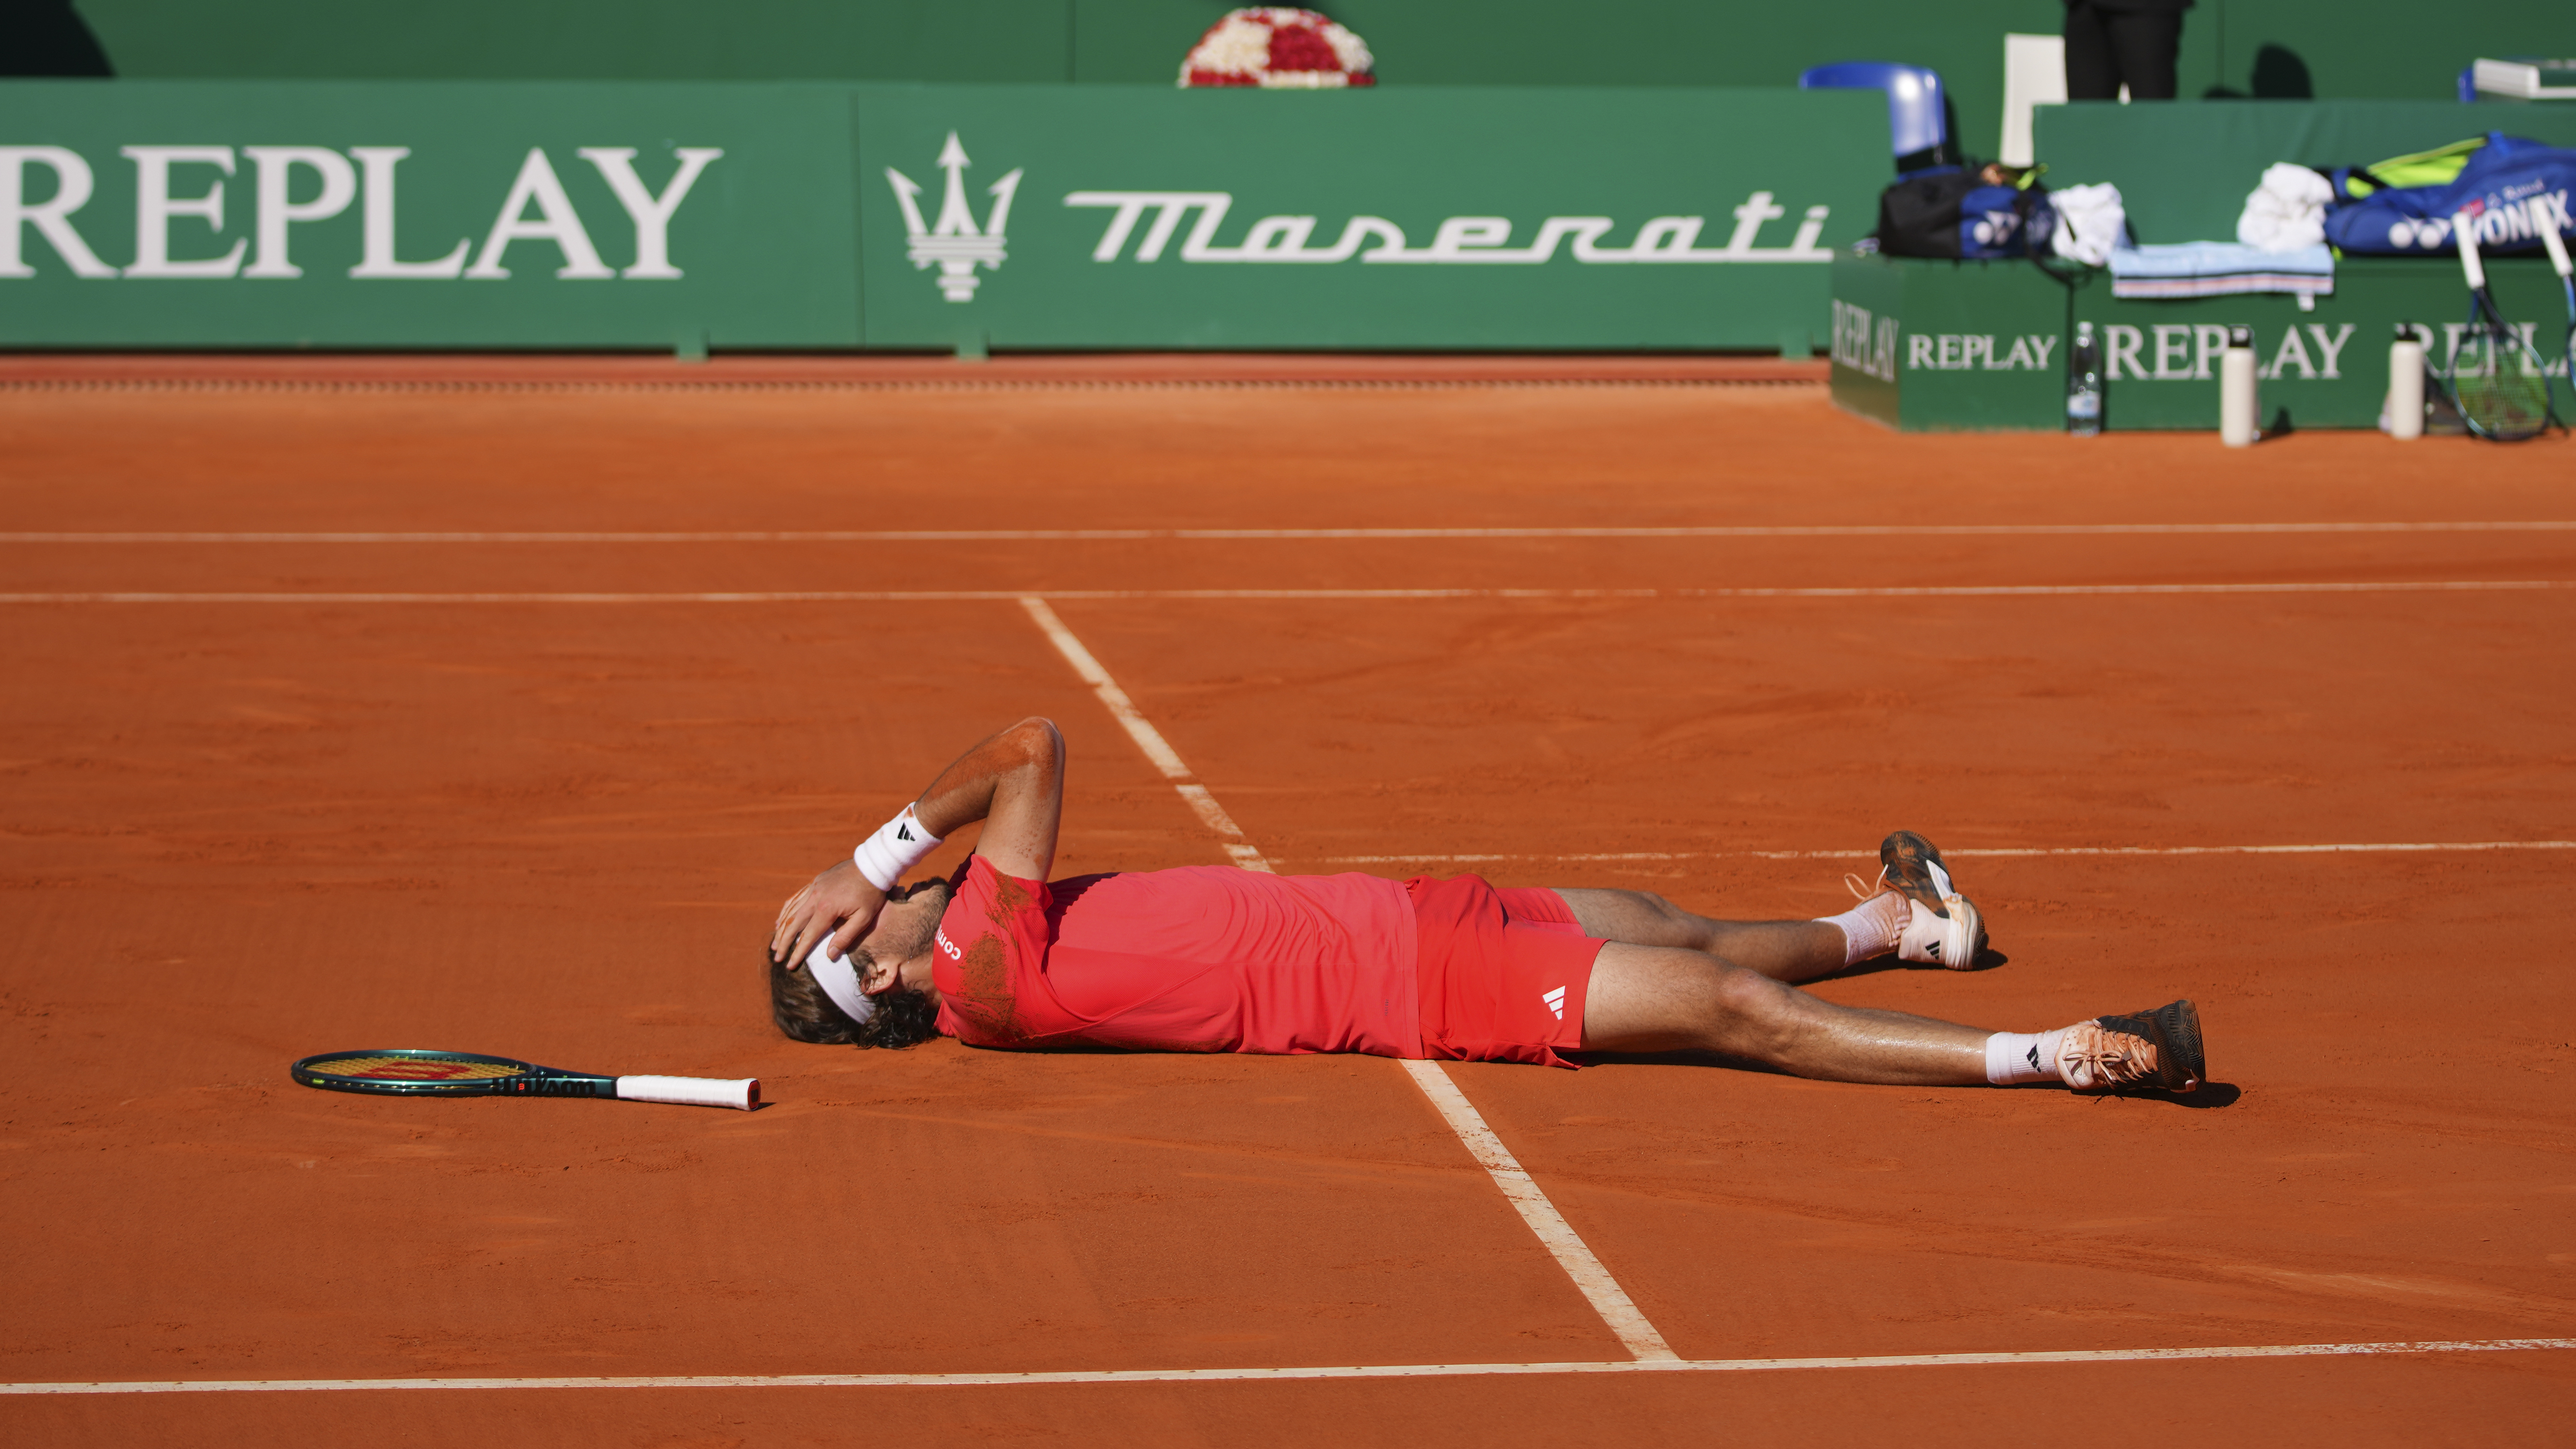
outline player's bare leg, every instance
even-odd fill
[[[1846,970],[1847,944],[1844,932],[1831,922],[1814,920],[1750,922],[1721,921],[1685,911],[1659,895],[1628,890],[1560,888],[1554,892],[1566,902],[1586,936],[1639,946],[1678,948],[1715,955],[1774,980],[1795,983],[1820,979]]]
[[[1839,916],[1811,921],[1727,922],[1690,913],[1651,893],[1623,890],[1566,888],[1557,890],[1589,937],[1635,945],[1679,948],[1711,954],[1777,981],[1801,983],[1831,976],[1869,959],[1893,953],[1906,962],[1966,968],[1986,943],[1982,916],[1954,887],[1937,849],[1916,833],[1898,830],[1881,843],[1882,870],[1872,882],[1850,878],[1861,903]]]
[[[1762,973],[1698,950],[1610,942],[1596,960],[1585,1007],[1583,1045],[1586,1050],[1629,1052],[1710,1051],[1754,1061],[1796,1075],[1839,1081],[1924,1085],[1982,1085],[1988,1081],[1985,1044],[1991,1032],[1902,1013],[1836,1006]],[[1841,969],[1841,948],[1837,932],[1832,968]]]
[[[2053,1031],[2028,1034],[1990,1031],[1902,1013],[1834,1005],[1788,984],[1704,952],[1612,942],[1603,946],[1595,963],[1584,1012],[1583,1049],[1618,1052],[1711,1051],[1766,1065],[1795,1075],[1848,1082],[1917,1085],[2003,1085],[2055,1081],[2081,1092],[2141,1090],[2192,1091],[2206,1075],[2198,1012],[2188,1000],[2150,1010],[2098,1017]]]

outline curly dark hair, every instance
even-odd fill
[[[855,1021],[825,994],[802,960],[783,965],[771,959],[764,949],[763,960],[768,970],[774,1023],[791,1039],[814,1044],[846,1044],[866,1048],[903,1049],[937,1037],[936,1006],[929,996],[897,986],[874,997],[876,1009],[865,1023]],[[875,965],[872,953],[863,946],[849,952],[850,962],[863,980]],[[944,881],[919,882],[894,897],[901,900],[926,891],[948,892]],[[938,916],[934,911],[928,918],[934,927]]]
[[[784,965],[769,959],[765,950],[762,956],[769,973],[773,1020],[785,1035],[800,1042],[894,1049],[906,1048],[937,1036],[935,1004],[925,995],[898,987],[875,996],[876,1010],[865,1023],[854,1021],[824,993],[802,961]],[[852,961],[863,977],[873,963],[864,950],[853,950]]]

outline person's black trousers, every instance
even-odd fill
[[[2133,100],[2172,100],[2176,94],[2176,62],[2183,16],[2181,10],[2108,8],[2091,0],[2073,0],[2067,6],[2064,29],[2066,78],[2069,100],[2114,100],[2125,82]]]

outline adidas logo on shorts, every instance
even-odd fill
[[[1567,993],[1566,988],[1558,987],[1544,993],[1541,999],[1557,1020],[1563,1020],[1563,1007]]]

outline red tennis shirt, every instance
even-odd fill
[[[969,859],[937,931],[934,959],[939,1031],[980,1047],[1034,1048],[1087,1043],[1127,1049],[1265,1053],[1361,1052],[1405,1058],[1425,1055],[1418,1002],[1416,922],[1412,899],[1402,883],[1368,875],[1284,876],[1217,866],[1086,876],[1049,883],[1011,878],[979,855]]]

